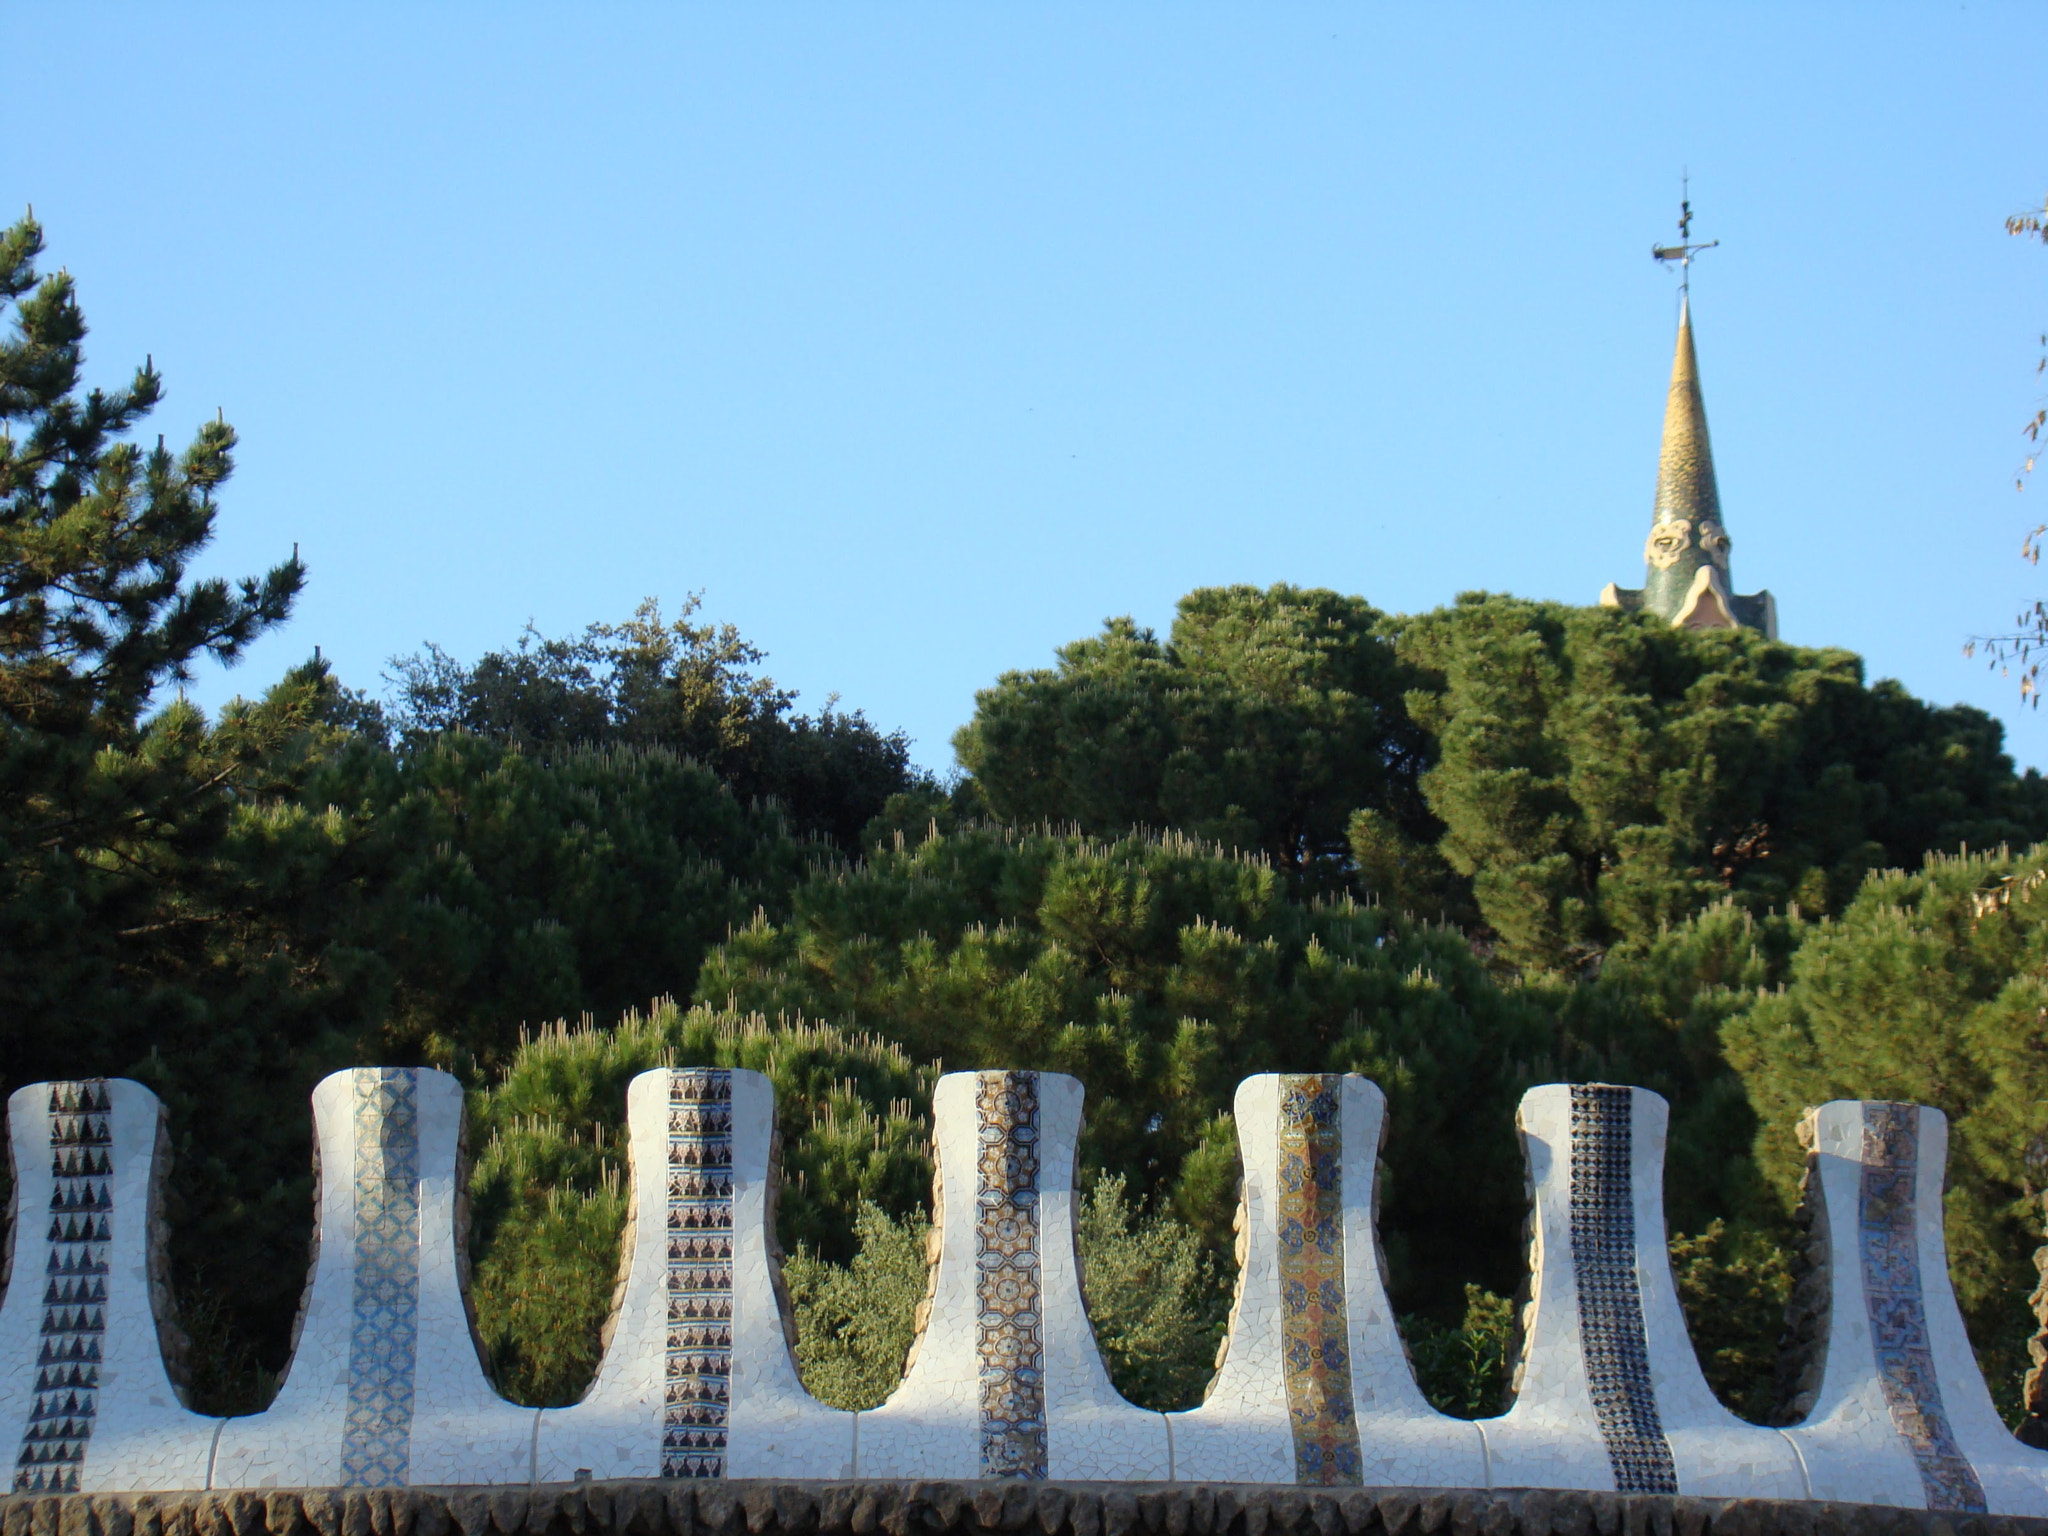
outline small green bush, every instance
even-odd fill
[[[1398,1319],[1420,1387],[1430,1404],[1444,1414],[1467,1419],[1488,1418],[1502,1413],[1515,1329],[1514,1306],[1510,1300],[1469,1282],[1465,1287],[1466,1309],[1462,1320],[1456,1327],[1414,1313]]]
[[[1082,1276],[1098,1344],[1116,1389],[1140,1407],[1163,1411],[1191,1407],[1200,1400],[1225,1323],[1226,1298],[1197,1234],[1166,1213],[1142,1213],[1129,1202],[1120,1176],[1102,1178],[1081,1202],[1076,1232]],[[807,1390],[831,1407],[869,1409],[884,1401],[900,1380],[914,1336],[915,1312],[926,1291],[929,1222],[921,1212],[899,1222],[869,1203],[856,1218],[858,1250],[844,1266],[799,1251],[785,1268],[799,1332],[796,1354]]]

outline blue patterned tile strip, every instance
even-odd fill
[[[1617,1492],[1677,1494],[1674,1462],[1654,1397],[1637,1272],[1632,1175],[1632,1089],[1607,1085],[1571,1086],[1570,1228],[1583,1364],[1599,1427],[1607,1448]]]
[[[982,1473],[992,1477],[1046,1478],[1048,1474],[1040,1256],[1040,1207],[1039,1078],[1036,1072],[986,1072],[976,1075],[978,1137],[976,1198],[977,1338]]]
[[[1353,1395],[1344,1278],[1345,1257],[1342,1224],[1340,1078],[1333,1075],[1287,1075],[1282,1077],[1278,1129],[1278,1262],[1281,1284],[1283,1370],[1294,1446],[1296,1483],[1322,1485],[1358,1485],[1363,1474]]]
[[[347,1400],[340,1483],[351,1487],[400,1487],[408,1482],[417,1347],[420,1244],[418,1074],[406,1069],[365,1069],[354,1072],[354,1273]]]
[[[1916,1193],[1919,1111],[1916,1105],[1865,1101],[1859,1209],[1859,1234],[1865,1299],[1879,1376],[1894,1425],[1913,1453],[1929,1509],[1984,1514],[1987,1505],[1980,1480],[1957,1443],[1944,1410],[1926,1322],[1917,1238]]]
[[[104,1079],[49,1084],[48,1117],[53,1180],[46,1271],[34,1398],[23,1436],[12,1488],[18,1492],[76,1492],[95,1420],[105,1326],[111,1233],[111,1099]]]
[[[729,1426],[733,1309],[733,1169],[732,1072],[721,1069],[688,1069],[670,1073],[667,1160],[666,1353],[661,1475],[670,1478],[716,1478],[724,1476]]]

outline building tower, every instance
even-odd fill
[[[1722,518],[1689,312],[1689,269],[1693,253],[1707,246],[1683,243],[1689,232],[1690,208],[1685,202],[1680,223],[1681,245],[1655,248],[1658,260],[1681,262],[1688,280],[1682,287],[1677,340],[1665,416],[1652,530],[1645,549],[1646,579],[1643,589],[1621,589],[1610,582],[1601,593],[1600,606],[1654,613],[1676,627],[1694,629],[1749,628],[1777,638],[1775,603],[1769,591],[1737,597],[1730,580],[1730,541]]]

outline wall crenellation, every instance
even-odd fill
[[[1783,1426],[1748,1425],[1716,1401],[1697,1364],[1671,1274],[1661,1191],[1669,1106],[1654,1092],[1609,1084],[1551,1084],[1527,1092],[1516,1117],[1531,1190],[1514,1401],[1499,1418],[1469,1422],[1437,1413],[1421,1396],[1389,1300],[1376,1216],[1387,1102],[1371,1081],[1351,1074],[1261,1074],[1243,1082],[1234,1102],[1244,1171],[1234,1235],[1240,1269],[1228,1336],[1203,1404],[1178,1414],[1139,1409],[1116,1394],[1093,1341],[1074,1243],[1082,1085],[1055,1072],[953,1073],[937,1085],[930,1282],[902,1383],[885,1404],[856,1414],[816,1403],[798,1377],[774,1231],[777,1164],[773,1088],[746,1070],[670,1067],[636,1077],[628,1092],[631,1213],[601,1368],[581,1403],[519,1409],[490,1388],[468,1309],[461,1087],[439,1071],[373,1068],[334,1074],[314,1090],[319,1227],[288,1376],[264,1413],[219,1421],[190,1412],[171,1379],[180,1349],[162,1280],[163,1109],[148,1089],[123,1079],[32,1085],[9,1100],[15,1207],[10,1282],[0,1309],[0,1431],[16,1436],[15,1498],[0,1513],[0,1536],[434,1536],[437,1531],[661,1533],[1012,1530],[1111,1536],[1160,1517],[1159,1535],[1630,1536],[1885,1529],[1994,1530],[2010,1517],[2048,1517],[2048,1457],[2005,1431],[1975,1364],[1949,1284],[1941,1220],[1947,1120],[1919,1105],[1838,1100],[1807,1115],[1803,1271],[1787,1314]]]

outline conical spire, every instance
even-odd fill
[[[1722,518],[1690,318],[1689,297],[1682,288],[1680,316],[1662,438],[1653,525],[1645,550],[1647,568],[1644,588],[1624,590],[1612,584],[1601,595],[1602,605],[1655,614],[1678,626],[1688,628],[1752,628],[1776,637],[1775,605],[1768,593],[1737,597],[1729,581],[1730,542]],[[1689,246],[1658,251],[1660,260]]]
[[[1672,374],[1668,392],[1655,505],[1655,520],[1720,519],[1718,493],[1689,312],[1688,296],[1682,298]]]

